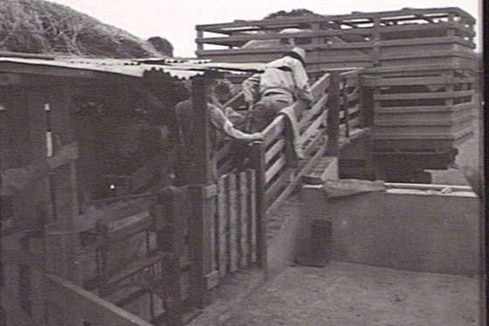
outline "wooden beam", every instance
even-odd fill
[[[331,76],[331,82],[329,90],[329,95],[327,105],[328,110],[327,119],[327,136],[328,134],[327,151],[328,155],[333,156],[338,156],[339,152],[339,148],[338,144],[339,138],[339,129],[340,121],[339,123],[340,103],[340,77],[338,72],[333,72]]]
[[[47,303],[53,308],[51,313],[48,318],[48,325],[80,326],[86,323],[95,325],[114,326],[151,326],[151,324],[121,308],[120,308],[73,283],[53,274],[45,274],[46,298]],[[56,319],[56,315],[61,307],[65,309],[62,313],[67,318],[61,319]]]

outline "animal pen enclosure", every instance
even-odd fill
[[[36,183],[24,192],[2,199],[2,255],[4,284],[2,301],[8,324],[23,325],[41,324],[86,325],[133,325],[145,321],[160,322],[161,317],[176,316],[173,297],[182,290],[173,279],[180,274],[180,267],[189,270],[188,259],[181,265],[176,265],[174,248],[171,235],[166,236],[168,216],[159,216],[158,194],[161,188],[171,186],[175,152],[172,136],[172,110],[175,104],[186,96],[180,79],[200,79],[202,74],[215,75],[211,68],[181,69],[120,60],[22,58],[5,57],[0,60],[2,78],[1,147],[2,169],[24,166],[45,157],[47,149],[75,141],[79,143],[80,157],[75,163]],[[195,284],[197,270],[192,266],[190,283]],[[169,216],[173,203],[164,202],[163,206]],[[200,207],[197,203],[186,201],[185,207]],[[53,143],[46,142],[48,132],[52,135]],[[187,200],[205,200],[197,195]],[[194,243],[192,249],[203,247]],[[205,118],[205,110],[200,107],[201,113]]]
[[[256,71],[243,65],[192,63],[166,63],[154,64],[112,60],[55,60],[19,58],[1,58],[3,103],[2,120],[2,168],[24,166],[47,155],[46,131],[52,133],[54,151],[61,144],[78,141],[81,156],[75,163],[36,183],[27,191],[2,199],[2,219],[2,260],[5,280],[2,296],[8,324],[23,325],[81,325],[174,325],[181,324],[194,312],[210,302],[212,290],[222,278],[240,269],[255,265],[266,268],[266,213],[276,208],[328,152],[335,156],[340,138],[345,140],[359,122],[359,112],[340,111],[341,80],[358,80],[358,74],[324,74],[313,84],[314,104],[298,119],[298,142],[306,157],[291,166],[286,153],[291,130],[285,115],[278,116],[264,132],[266,141],[249,146],[246,168],[240,170],[231,164],[233,153],[228,140],[219,143],[215,158],[209,149],[206,113],[203,99],[206,80],[220,76],[219,70]],[[176,187],[173,183],[174,149],[171,145],[171,108],[181,99],[179,78],[191,78],[197,123],[195,130],[198,144],[194,162],[200,169],[192,170],[194,183]],[[216,181],[211,175],[211,162],[216,162],[221,173]],[[301,111],[305,108],[297,104],[289,109]]]

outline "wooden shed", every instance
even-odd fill
[[[197,135],[193,193],[204,190],[208,183],[209,152],[205,104],[204,85],[210,79],[222,76],[221,71],[255,71],[246,66],[169,59],[150,61],[22,56],[0,56],[0,160],[2,170],[24,166],[50,155],[62,145],[74,142],[79,144],[80,158],[71,164],[64,166],[17,195],[2,197],[2,223],[1,254],[3,274],[2,301],[2,317],[8,325],[123,325],[176,324],[181,323],[181,304],[176,304],[186,284],[197,284],[204,276],[194,267],[189,270],[188,254],[178,251],[174,241],[184,241],[182,233],[177,240],[171,219],[183,216],[176,206],[197,207],[192,213],[191,223],[198,223],[205,214],[205,198],[197,195],[178,202],[174,197],[179,195],[162,189],[172,189],[176,145],[173,113],[175,104],[189,96],[183,81],[187,80],[193,87],[192,96],[197,123],[194,131]],[[196,227],[192,248],[200,248],[203,228]],[[198,289],[193,292],[186,290],[184,299],[201,301]],[[187,280],[176,280],[182,268],[187,270]]]

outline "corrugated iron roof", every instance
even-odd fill
[[[188,79],[198,75],[202,75],[207,71],[215,71],[237,73],[251,72],[263,70],[263,64],[214,63],[209,60],[164,58],[162,59],[105,59],[87,58],[67,57],[50,60],[31,58],[5,57],[0,57],[0,72],[2,63],[11,63],[25,65],[33,65],[37,66],[62,68],[93,71],[109,73],[135,77],[143,77],[145,73],[155,71],[167,74],[172,77],[180,79]]]

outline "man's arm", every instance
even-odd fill
[[[213,126],[221,132],[232,139],[239,140],[247,141],[262,140],[264,136],[260,133],[255,133],[251,134],[245,133],[235,128],[231,121],[230,121],[219,108],[213,105],[209,105],[209,109],[210,121]]]

